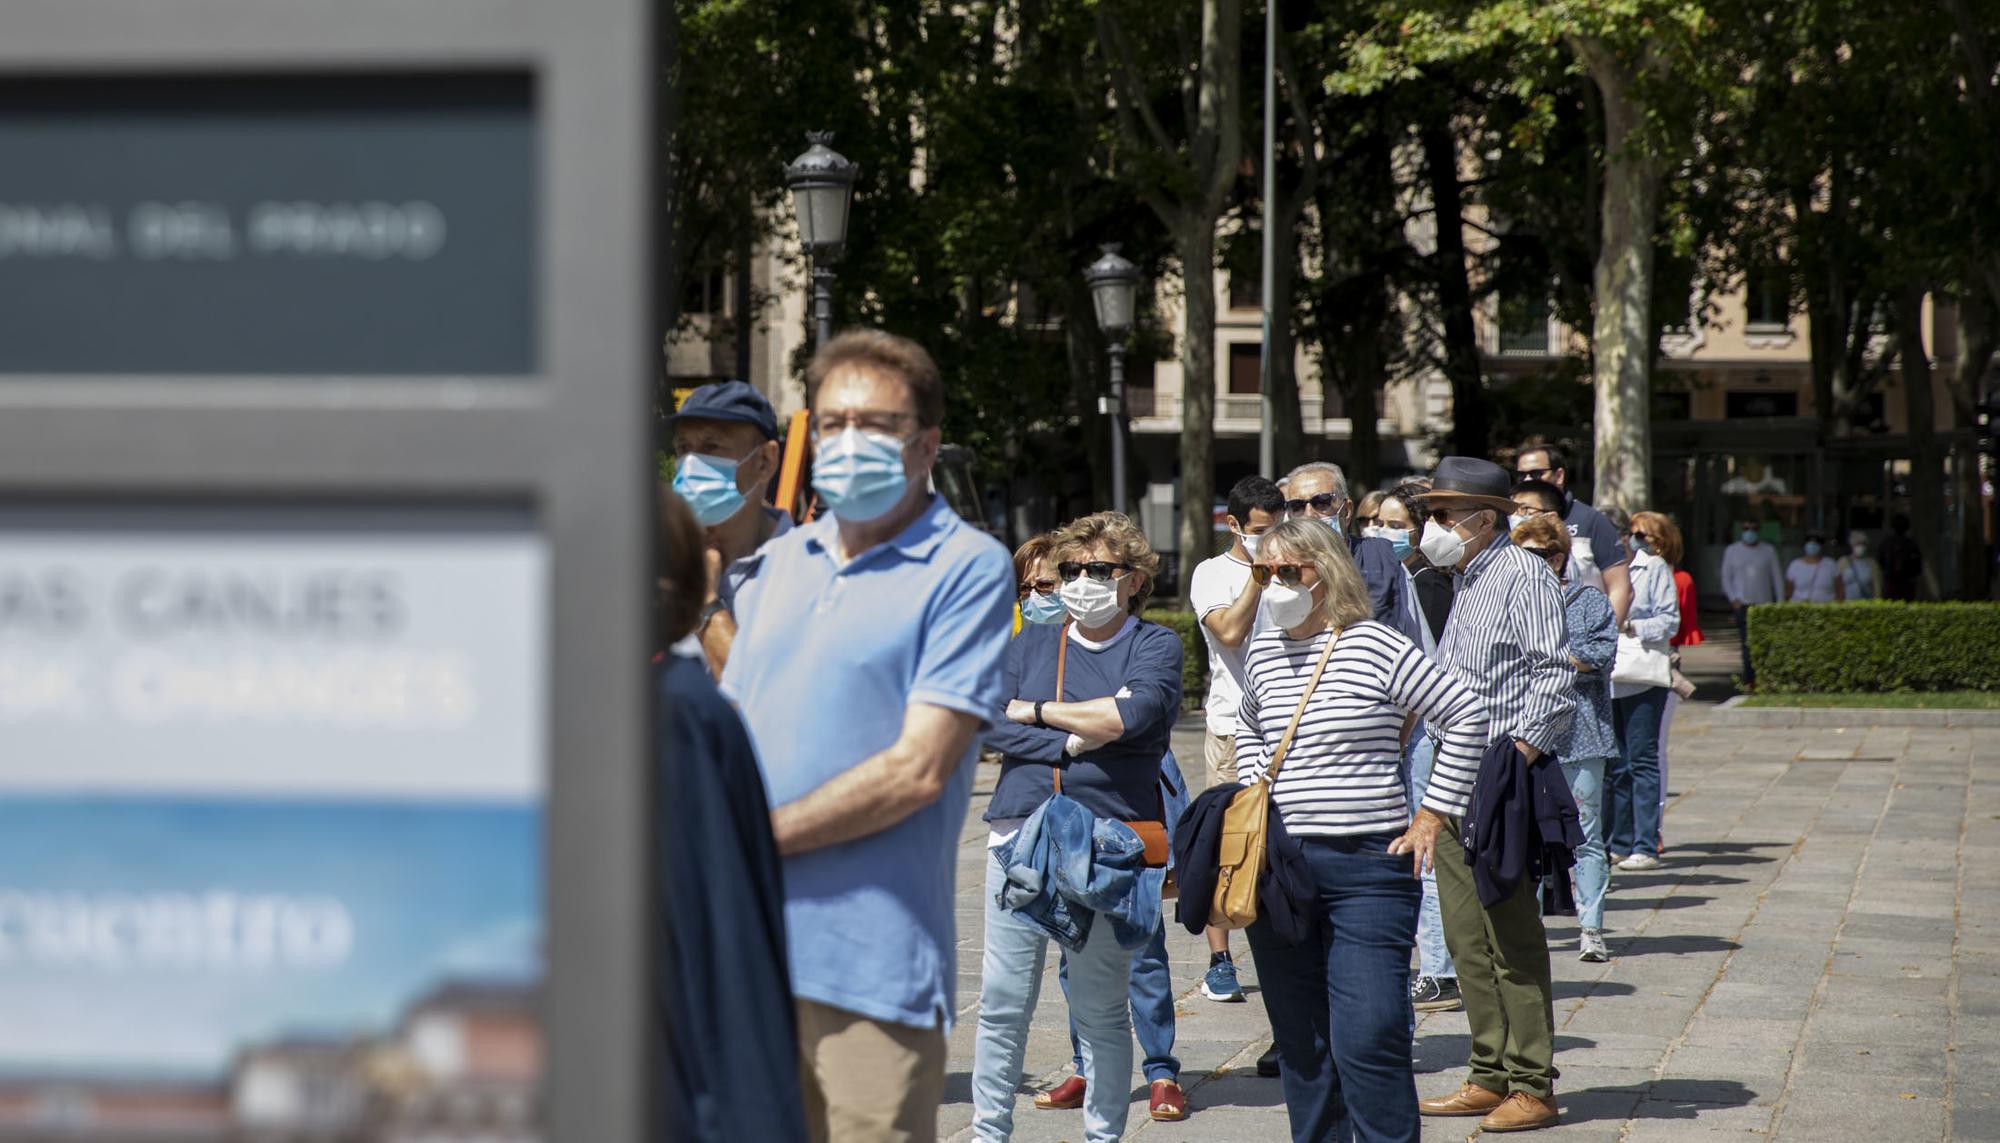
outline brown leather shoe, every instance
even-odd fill
[[[1185,1119],[1187,1114],[1185,1093],[1177,1082],[1172,1080],[1156,1080],[1150,1084],[1149,1113],[1152,1120],[1171,1122]]]
[[[1073,1075],[1052,1089],[1034,1097],[1034,1107],[1044,1110],[1067,1110],[1080,1108],[1085,1100],[1086,1081],[1081,1075]]]
[[[1466,1082],[1453,1094],[1419,1102],[1419,1113],[1424,1116],[1455,1117],[1484,1116],[1501,1106],[1506,1098],[1470,1082]]]
[[[1483,1119],[1480,1125],[1481,1131],[1494,1132],[1527,1131],[1556,1125],[1559,1121],[1559,1113],[1553,1098],[1543,1099],[1523,1091],[1514,1091],[1502,1103]]]

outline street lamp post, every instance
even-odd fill
[[[1134,323],[1139,272],[1135,264],[1119,255],[1119,244],[1105,244],[1099,259],[1086,269],[1085,276],[1091,292],[1097,319],[1109,342],[1111,392],[1108,399],[1100,399],[1099,410],[1112,418],[1112,476],[1114,509],[1120,512],[1128,511],[1126,476],[1126,442],[1124,412],[1124,340]]]
[[[792,193],[801,242],[812,263],[812,279],[816,345],[824,345],[832,336],[831,284],[834,276],[831,265],[844,247],[853,188],[860,168],[830,148],[832,132],[807,132],[810,147],[787,166],[786,181]]]

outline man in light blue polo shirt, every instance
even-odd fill
[[[927,483],[942,440],[943,385],[932,357],[912,341],[874,331],[855,331],[822,346],[806,375],[813,406],[814,486],[830,514],[767,543],[760,572],[736,597],[738,632],[721,685],[746,718],[773,804],[772,827],[784,864],[787,933],[801,1044],[801,1083],[808,1124],[817,1140],[932,1140],[944,1087],[945,1039],[954,1009],[956,848],[969,799],[979,731],[1003,704],[1001,672],[1014,599],[1011,561],[998,542],[963,523]]]

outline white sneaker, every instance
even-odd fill
[[[1610,961],[1608,950],[1600,929],[1582,929],[1580,939],[1580,949],[1578,960],[1582,962],[1595,963],[1604,963]]]
[[[1620,870],[1633,871],[1645,871],[1656,870],[1662,867],[1662,863],[1659,858],[1648,854],[1634,853],[1621,860],[1617,866]]]

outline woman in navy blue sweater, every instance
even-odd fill
[[[1162,821],[1159,768],[1180,705],[1182,646],[1174,631],[1137,618],[1153,588],[1159,560],[1128,517],[1108,512],[1084,517],[1056,533],[1054,553],[1070,623],[1026,626],[1009,647],[1005,666],[1009,703],[984,741],[1005,755],[986,818],[991,828],[989,848],[1005,842],[1054,792],[1054,773],[1062,770],[1062,792],[1101,819]],[[1047,943],[1041,931],[1000,908],[995,899],[1004,873],[989,855],[982,991],[973,1077],[976,1138],[1007,1140]],[[1127,999],[1133,954],[1116,943],[1110,925],[1099,923],[1069,961],[1069,999],[1085,1059],[1085,1139],[1108,1143],[1124,1134],[1133,1051]],[[1062,694],[1056,694],[1057,660],[1067,639]]]

